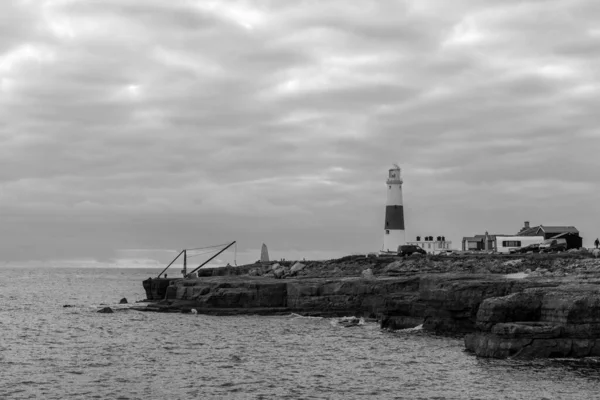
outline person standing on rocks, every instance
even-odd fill
[[[594,243],[596,248],[597,250],[600,244],[600,240],[597,238]]]

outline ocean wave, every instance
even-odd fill
[[[412,328],[399,329],[394,331],[395,332],[414,332],[421,331],[423,330],[423,326],[422,324]]]
[[[290,316],[293,319],[313,319],[317,320],[322,319],[324,318],[320,316],[304,316],[299,314],[293,313],[291,313]]]

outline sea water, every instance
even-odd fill
[[[462,339],[433,336],[418,329],[390,332],[380,330],[378,324],[367,321],[351,327],[342,327],[335,319],[302,317],[294,314],[283,316],[209,316],[198,314],[168,314],[140,312],[129,309],[130,305],[117,305],[123,296],[131,303],[146,298],[141,282],[159,271],[147,269],[0,268],[0,399],[11,399],[273,399],[600,399],[600,361],[596,359],[560,359],[529,361],[482,359],[465,352]],[[114,314],[96,313],[104,305],[116,309]]]

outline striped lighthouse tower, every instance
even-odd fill
[[[387,181],[387,195],[385,219],[385,226],[383,252],[396,252],[399,246],[405,244],[405,231],[403,205],[402,192],[402,185],[401,170],[399,166],[394,164],[392,169],[390,169]]]

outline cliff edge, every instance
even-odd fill
[[[580,357],[600,354],[600,298],[600,261],[583,252],[554,255],[532,254],[518,257],[497,255],[412,257],[406,259],[354,256],[325,261],[262,263],[232,268],[202,269],[199,277],[167,280],[153,279],[144,282],[148,298],[158,301],[141,310],[171,312],[188,312],[193,309],[200,313],[223,314],[270,314],[293,313],[327,316],[362,316],[378,319],[383,329],[403,329],[422,325],[424,330],[443,335],[465,335],[466,349],[484,357]]]

